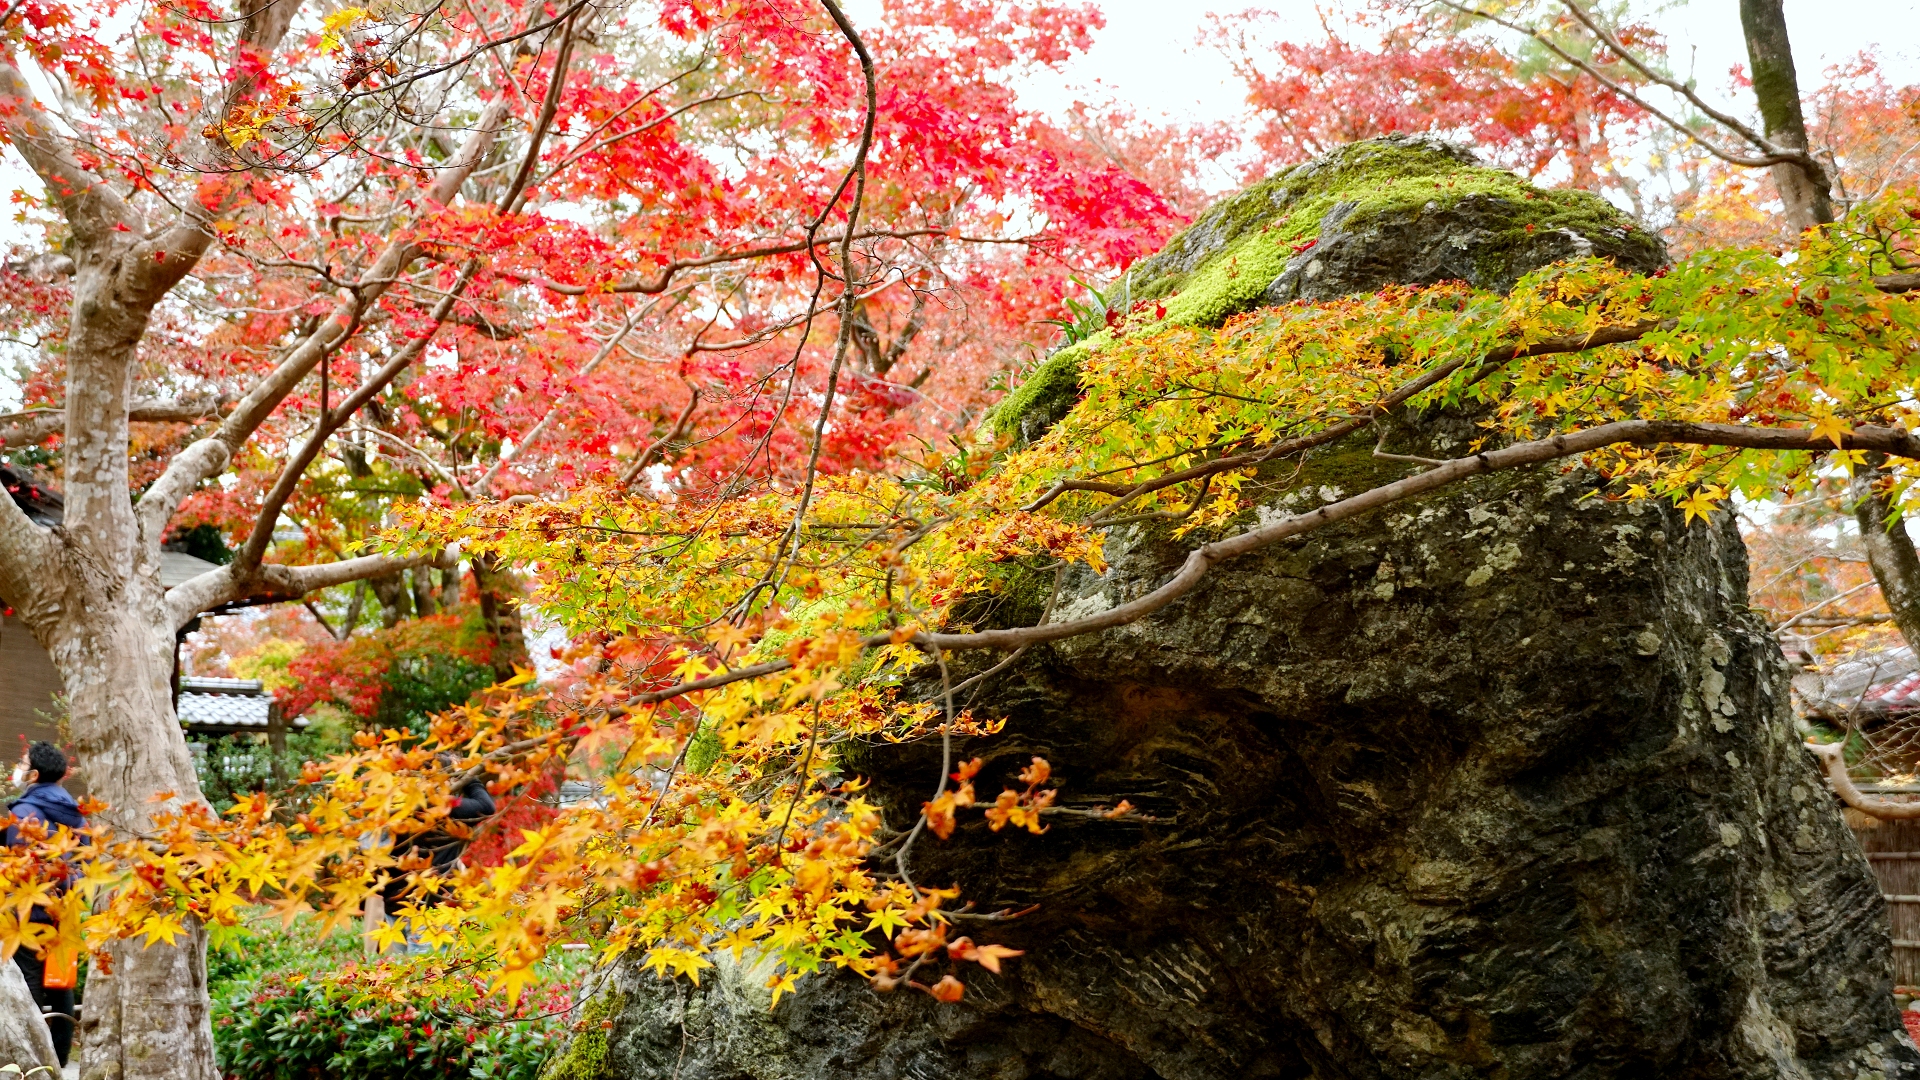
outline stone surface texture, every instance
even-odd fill
[[[1051,760],[1065,807],[1134,803],[1144,820],[1058,817],[1044,836],[990,832],[973,816],[947,841],[922,840],[912,855],[916,881],[959,885],[978,911],[1035,908],[1016,921],[963,924],[962,932],[1028,950],[998,978],[970,966],[964,1003],[946,1007],[915,991],[878,995],[852,976],[819,976],[770,1011],[763,971],[725,963],[698,986],[662,981],[629,962],[604,975],[611,1028],[584,1035],[575,1076],[693,1080],[1330,1080],[1581,1077],[1824,1080],[1920,1076],[1920,1061],[1892,1006],[1885,912],[1869,869],[1794,732],[1780,650],[1747,604],[1745,551],[1730,520],[1687,522],[1664,505],[1608,501],[1584,471],[1492,476],[1226,564],[1175,606],[1134,625],[1037,649],[986,685],[973,709],[1009,718],[1003,734],[958,748],[988,761],[976,786],[989,798],[1036,754]],[[1176,568],[1186,544],[1135,527],[1110,537],[1108,573],[1069,578],[1058,617],[1087,613],[1149,590]],[[1327,448],[1269,494],[1260,514],[1288,513],[1406,472],[1371,456],[1370,441]],[[896,828],[910,823],[941,765],[937,743],[854,754]],[[1459,452],[1474,426],[1444,415],[1402,425],[1394,449]],[[1037,616],[1032,590],[1012,589],[977,606],[979,622],[1014,624]],[[1440,256],[1405,243],[1408,280]],[[1374,276],[1372,256],[1356,249],[1343,265]]]

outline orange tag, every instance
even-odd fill
[[[74,945],[60,944],[52,947],[45,956],[43,983],[44,988],[63,990],[74,988],[77,981],[77,964],[79,949]]]

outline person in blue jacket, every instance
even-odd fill
[[[18,823],[41,821],[50,834],[58,828],[78,830],[87,827],[75,798],[60,785],[69,770],[65,755],[51,743],[40,741],[32,744],[14,774],[15,783],[26,783],[26,791],[9,805],[14,821],[6,826],[4,841],[10,847],[23,842]],[[45,969],[43,958],[22,947],[13,956],[42,1012],[49,1015],[50,1032],[61,1066],[66,1066],[70,1052],[76,1011],[74,989],[49,989],[44,985]],[[29,918],[34,922],[51,923],[53,919],[43,906],[35,905]]]

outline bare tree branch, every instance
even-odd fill
[[[542,105],[541,113],[530,135],[528,146],[513,180],[499,198],[496,206],[505,213],[517,213],[522,205],[538,162],[540,148],[551,127],[567,77],[575,42],[575,15],[569,15],[561,28],[561,39]]]
[[[443,205],[450,205],[477,166],[480,160],[491,147],[508,113],[510,102],[506,95],[501,95],[485,109],[475,127],[453,160],[437,177],[431,195],[434,201]]]
[[[302,566],[268,564],[257,567],[247,580],[236,574],[231,563],[197,576],[170,589],[166,595],[169,616],[176,631],[209,608],[251,596],[265,595],[291,600],[331,586],[375,578],[420,566],[449,566],[457,556],[452,548],[441,552],[402,557],[376,555]]]
[[[329,316],[239,401],[215,434],[196,442],[180,452],[142,498],[137,509],[143,535],[157,539],[182,500],[203,481],[221,473],[241,447],[308,373],[342,344],[358,326],[360,320],[420,253],[410,238],[402,236],[390,241],[371,267],[341,299]],[[489,108],[455,159],[463,164],[447,169],[437,180],[433,194],[443,203],[452,199],[492,143],[505,115],[504,105]]]
[[[1329,444],[1370,425],[1380,417],[1388,415],[1414,397],[1446,380],[1470,361],[1463,358],[1439,366],[1402,385],[1360,415],[1330,426],[1321,432],[1221,458],[1134,484],[1087,480],[1062,480],[1025,508],[1028,512],[1040,509],[1068,491],[1092,491],[1119,496],[1118,506],[1136,497],[1185,482],[1243,468]],[[1588,334],[1548,338],[1526,346],[1505,346],[1480,357],[1477,365],[1482,375],[1514,359],[1580,351],[1607,345],[1633,342],[1658,329],[1671,327],[1670,321],[1647,320],[1637,323],[1600,327]]]
[[[121,227],[137,236],[144,232],[144,222],[136,211],[69,154],[62,139],[45,124],[44,112],[19,70],[10,62],[0,61],[0,122],[12,143],[42,181],[83,246],[99,243]]]
[[[687,270],[784,254],[792,254],[841,243],[847,238],[843,234],[824,234],[811,239],[723,253],[668,263],[653,279],[630,279],[613,283],[611,287],[563,284],[535,274],[503,269],[502,274],[559,294],[577,296],[603,292],[653,294],[665,291],[676,275]],[[903,230],[868,230],[856,232],[851,239],[908,239],[931,236],[950,236],[950,231],[941,227]],[[984,237],[955,237],[967,243],[1027,244],[1033,239],[1011,239]]]
[[[501,469],[516,459],[541,438],[562,412],[562,404],[576,392],[571,385],[529,431],[508,450],[502,451],[471,488],[474,494],[483,496],[489,492],[493,480]],[[615,351],[619,344],[631,331],[638,317],[637,313],[629,312],[621,326],[574,376],[575,381],[588,377]]]
[[[227,403],[216,397],[203,398],[135,400],[129,408],[128,419],[134,422],[193,422],[218,416]],[[66,410],[60,407],[47,407],[0,415],[0,445],[19,446],[35,444],[64,429],[66,422]]]
[[[689,400],[669,430],[651,443],[621,475],[620,484],[622,488],[631,486],[646,468],[671,444],[683,438],[700,401],[700,390],[696,387],[691,390]]]
[[[1631,102],[1674,130],[1694,141],[1714,156],[1736,165],[1759,168],[1786,162],[1801,164],[1812,159],[1807,153],[1777,146],[1735,119],[1707,104],[1690,88],[1656,73],[1650,75],[1653,80],[1677,93],[1760,150],[1760,156],[1742,155],[1722,147],[1702,136],[1700,132],[1669,114],[1592,63],[1568,51],[1543,32],[1492,12],[1453,0],[1436,0],[1442,5],[1466,15],[1487,21],[1532,38],[1560,58],[1593,78],[1614,93]],[[1628,53],[1622,51],[1623,58],[1633,62]]]
[[[264,499],[250,534],[226,569],[234,571],[236,581],[248,585],[253,570],[260,566],[280,513],[309,466],[317,458],[326,441],[360,409],[412,363],[427,347],[477,270],[478,261],[469,261],[452,287],[443,296],[431,314],[428,327],[408,343],[345,398],[338,407],[320,417],[313,432],[289,460]]]
[[[64,592],[59,541],[52,531],[33,522],[6,491],[0,491],[0,603],[13,607],[29,625],[51,613],[50,608]]]
[[[1881,820],[1906,820],[1920,818],[1920,801],[1900,802],[1884,798],[1868,797],[1857,788],[1848,772],[1844,756],[1844,742],[1824,744],[1809,741],[1805,747],[1820,762],[1835,793],[1846,806]]]

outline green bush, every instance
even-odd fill
[[[297,811],[304,809],[312,790],[298,783],[304,763],[351,751],[352,728],[325,716],[305,729],[288,732],[284,750],[276,755],[263,734],[245,732],[222,736],[189,736],[189,745],[198,749],[192,756],[201,790],[215,810],[223,813],[251,792],[273,792],[279,801]]]
[[[321,937],[307,918],[287,927],[232,935],[209,948],[208,965],[216,1052],[224,1077],[242,1080],[536,1080],[544,1064],[566,1039],[571,999],[588,959],[554,953],[541,963],[543,981],[528,989],[515,1009],[482,1000],[476,981],[462,994],[400,1004],[375,999],[363,988],[372,970],[360,966],[361,940],[350,932]]]
[[[547,1059],[564,1041],[571,986],[557,983],[527,993],[515,1009],[477,1001],[460,1010],[445,1002],[398,1004],[373,999],[361,991],[297,973],[275,973],[254,982],[236,983],[214,1001],[213,1028],[217,1055],[224,1076],[232,1080],[536,1080]]]
[[[268,923],[266,930],[251,930],[244,924],[234,928],[215,928],[215,937],[209,946],[207,957],[209,990],[216,999],[234,989],[237,984],[252,983],[275,973],[308,972],[338,969],[360,958],[365,950],[360,938],[347,932],[321,937],[310,918],[303,916],[284,928],[276,922]]]

